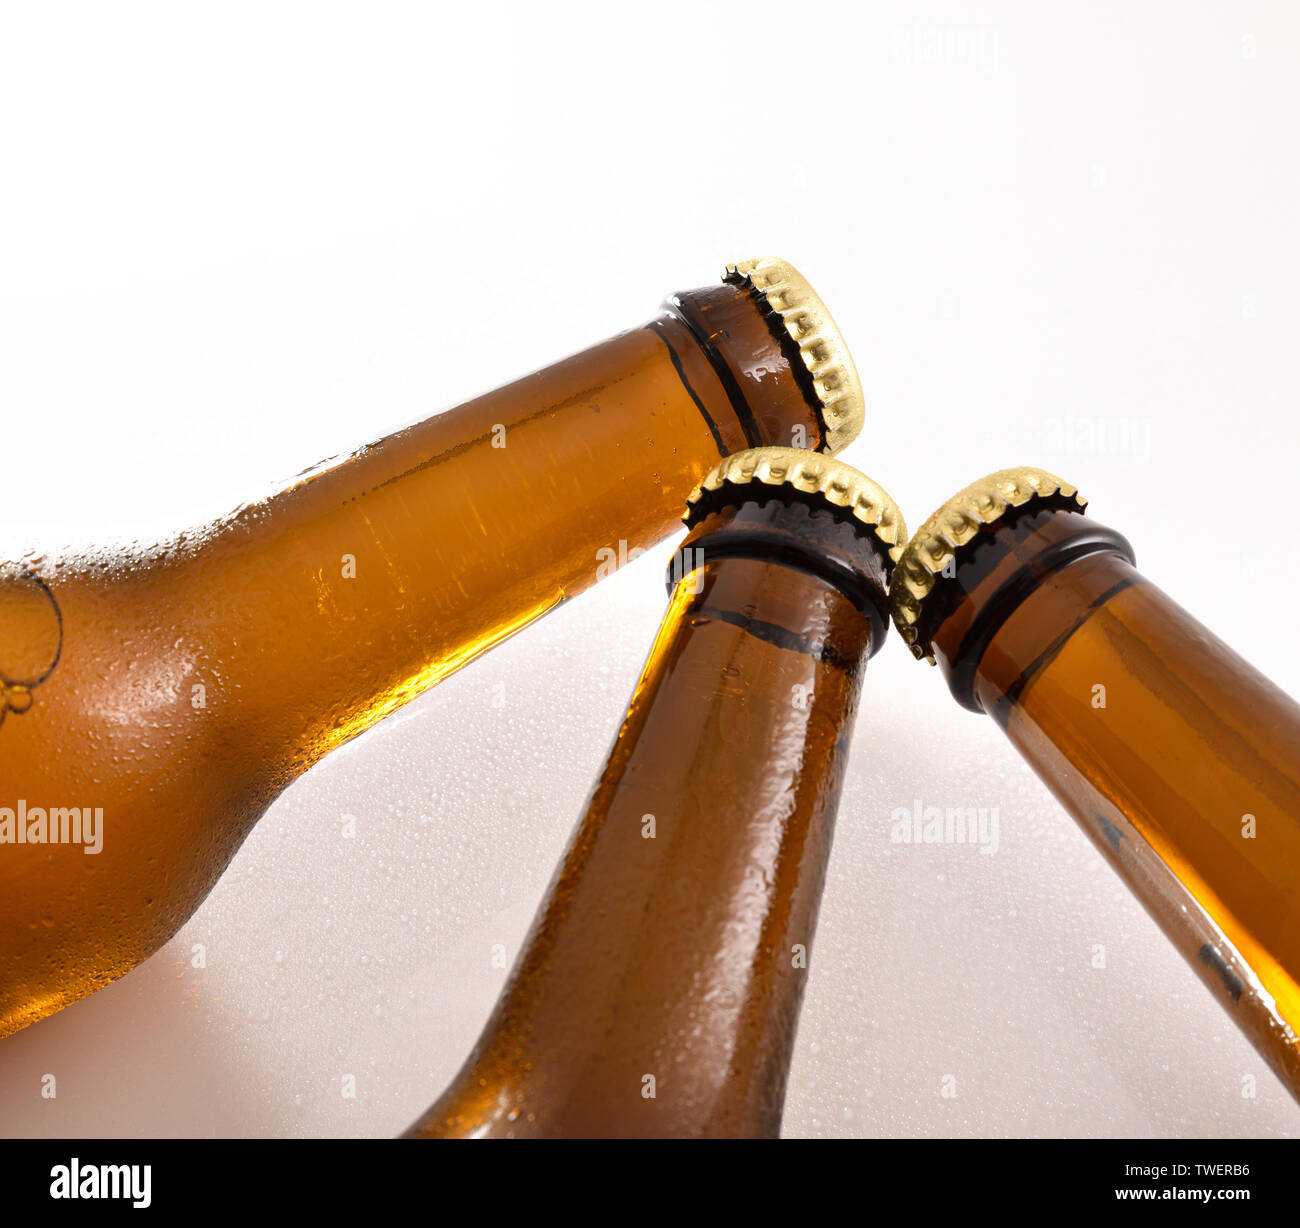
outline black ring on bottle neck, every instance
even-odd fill
[[[735,373],[709,335],[701,326],[688,299],[681,295],[670,295],[664,302],[665,309],[687,329],[705,356],[723,388],[735,414],[749,447],[759,447],[768,442],[764,439],[750,404]]]

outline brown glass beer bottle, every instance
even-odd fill
[[[841,448],[862,425],[861,394],[851,361],[825,307],[795,270],[779,260],[732,265],[720,285],[672,296],[657,317],[584,352],[309,473],[274,495],[209,526],[115,556],[29,557],[0,567],[0,1036],[12,1032],[120,976],[164,943],[203,899],[258,817],[281,790],[321,756],[673,530],[683,500],[720,457],[765,442]]]
[[[990,714],[1120,874],[1294,1095],[1300,1091],[1300,707],[1144,577],[1125,538],[1083,516],[1083,500],[1070,485],[1040,470],[1015,468],[975,482],[943,506],[910,540],[892,580],[893,619],[915,655],[939,664],[960,704]]]
[[[745,452],[721,463],[694,494],[686,520],[691,529],[675,559],[669,606],[605,766],[504,992],[475,1049],[449,1089],[407,1133],[412,1137],[683,1137],[776,1135],[837,803],[864,669],[887,629],[886,581],[906,529],[895,505],[872,481],[840,462],[788,448]]]

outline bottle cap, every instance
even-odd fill
[[[952,574],[952,565],[981,532],[996,524],[1011,509],[1021,507],[1033,501],[1047,501],[1064,510],[1082,512],[1086,501],[1076,488],[1054,475],[1040,469],[1025,467],[999,470],[966,487],[937,510],[912,537],[901,554],[890,584],[890,605],[894,623],[915,657],[935,663],[929,642],[918,625],[924,603],[942,573]]]
[[[845,341],[824,303],[807,281],[791,264],[777,258],[761,258],[727,265],[726,276],[740,278],[772,310],[799,351],[817,397],[828,452],[839,452],[861,432],[865,418],[864,398],[859,378]]]
[[[907,530],[899,506],[877,483],[853,467],[826,454],[785,447],[769,446],[738,452],[720,461],[689,497],[683,520],[691,528],[721,506],[734,506],[753,497],[754,487],[787,488],[849,514],[863,532],[872,534],[883,546],[891,567],[900,558]]]

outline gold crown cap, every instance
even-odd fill
[[[711,470],[688,498],[688,508],[682,519],[690,525],[697,505],[706,491],[717,491],[727,484],[738,486],[754,483],[775,487],[788,486],[803,493],[817,495],[833,507],[849,510],[854,518],[869,528],[877,539],[884,544],[891,560],[897,563],[908,535],[903,516],[896,502],[873,480],[853,467],[826,454],[785,447],[770,446],[746,450],[727,457]]]
[[[915,657],[935,663],[929,644],[921,642],[917,625],[924,603],[946,565],[985,528],[998,520],[1010,509],[1022,506],[1032,500],[1055,496],[1076,503],[1081,511],[1087,502],[1073,486],[1051,473],[1030,466],[1000,470],[970,484],[946,502],[919,528],[903,550],[890,582],[891,613],[896,626]]]
[[[818,398],[828,453],[842,451],[861,431],[866,417],[862,386],[844,338],[820,297],[802,275],[788,262],[775,258],[762,258],[729,264],[725,272],[743,277],[779,317],[798,350],[811,377]]]

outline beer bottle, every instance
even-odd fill
[[[1300,707],[1143,576],[1125,537],[1083,516],[1084,501],[1072,486],[1038,469],[1013,469],[996,473],[964,489],[925,523],[908,544],[891,583],[892,614],[913,655],[939,664],[958,703],[991,716],[1118,872],[1294,1095],[1300,1092]]]
[[[409,1131],[409,1137],[711,1137],[776,1135],[832,830],[864,668],[887,630],[886,580],[906,531],[895,504],[874,482],[838,461],[792,449],[765,447],[723,460],[693,495],[685,520],[690,529],[670,571],[669,605],[602,773],[492,1017],[463,1068],[446,1092]]]
[[[122,552],[0,563],[0,1033],[8,1034],[120,976],[163,944],[201,902],[252,826],[276,795],[320,757],[673,530],[683,500],[719,457],[759,444],[792,442],[837,450],[861,427],[861,393],[851,362],[825,307],[795,270],[779,260],[732,265],[717,286],[673,295],[657,317],[575,356],[301,476],[288,487],[211,525]]]

